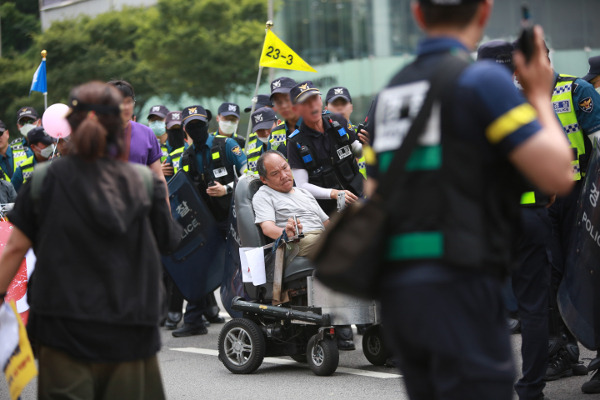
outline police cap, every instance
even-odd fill
[[[252,127],[252,131],[253,133],[261,129],[270,129],[277,120],[275,113],[270,107],[264,107],[257,110],[251,115]]]
[[[289,94],[291,89],[296,85],[296,81],[290,78],[286,77],[281,77],[274,80],[270,83],[271,91],[270,100],[272,100],[274,94],[279,93]]]
[[[152,116],[156,116],[162,119],[166,118],[166,117],[169,112],[169,110],[163,105],[155,105],[157,106],[152,106],[148,115],[148,119]]]
[[[29,144],[34,144],[41,143],[47,145],[54,143],[53,138],[48,135],[42,127],[36,127],[27,133],[27,138]]]
[[[321,94],[318,88],[316,88],[312,81],[307,81],[300,83],[293,87],[290,91],[290,95],[292,103],[295,104],[302,103],[314,95],[319,95]]]
[[[5,132],[7,129],[7,127],[5,123],[1,120],[0,121],[0,134]]]
[[[165,119],[166,129],[169,129],[176,125],[181,125],[182,123],[182,112],[180,111],[172,111],[174,112],[170,112],[167,114]]]
[[[590,67],[587,75],[582,78],[582,79],[587,81],[590,82],[595,78],[600,75],[600,56],[596,56],[594,57],[590,57],[588,60]]]
[[[208,123],[212,116],[209,110],[205,110],[201,105],[195,105],[184,108],[183,113],[182,111],[181,119],[183,126],[187,125],[190,121],[197,120],[204,121],[202,122]]]
[[[227,102],[221,104],[218,109],[218,114],[222,116],[234,116],[238,118],[239,120],[240,116],[240,108],[237,104],[233,103],[227,103]]]
[[[349,92],[347,88],[343,87],[336,87],[329,89],[329,90],[326,95],[326,103],[328,104],[340,98],[344,99],[348,102],[352,103],[352,99]]]
[[[513,51],[514,49],[513,44],[502,40],[493,40],[485,43],[480,46],[477,51],[477,59],[482,60],[487,59],[506,66],[514,73],[513,58]]]
[[[259,94],[259,95],[255,97],[252,101],[256,103],[255,109],[258,109],[264,107],[273,107],[273,105],[270,99],[270,95]],[[252,106],[249,106],[244,109],[245,112],[249,112],[252,110]]]
[[[34,121],[38,120],[39,118],[37,111],[32,107],[27,106],[22,108],[17,112],[17,124],[21,124],[22,120],[25,119],[30,119]]]

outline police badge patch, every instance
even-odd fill
[[[588,97],[582,100],[578,103],[581,110],[587,113],[591,113],[593,110],[594,106],[593,101],[591,98],[592,97]]]
[[[237,156],[240,156],[241,154],[241,150],[239,146],[235,146],[231,151]]]

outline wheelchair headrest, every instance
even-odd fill
[[[252,176],[244,176],[237,183],[235,191],[235,209],[237,218],[238,232],[243,247],[257,247],[267,245],[266,239],[262,233],[262,230],[255,223],[255,216],[252,204],[252,199],[255,194],[263,184],[257,175]]]

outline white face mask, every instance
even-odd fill
[[[35,128],[35,125],[30,123],[26,123],[19,129],[20,133],[25,137],[27,137],[27,135],[31,130]]]
[[[268,143],[270,138],[270,136],[268,136],[264,138],[261,137],[257,135],[258,140],[259,140],[264,143]]]
[[[53,144],[52,144],[41,150],[40,149],[40,154],[43,158],[48,159],[54,153],[55,149],[55,145]]]
[[[219,128],[221,132],[227,135],[231,135],[236,132],[238,126],[238,122],[233,122],[224,120],[220,120],[222,121],[219,121]]]

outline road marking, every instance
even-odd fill
[[[395,379],[402,378],[402,375],[398,374],[364,370],[344,367],[338,367],[336,372],[341,373],[373,378],[384,379]],[[170,348],[170,350],[182,352],[206,355],[211,356],[218,356],[218,350],[190,347],[184,348]],[[266,357],[262,363],[266,363],[280,365],[291,365],[293,364],[298,365],[297,361],[274,357]]]

